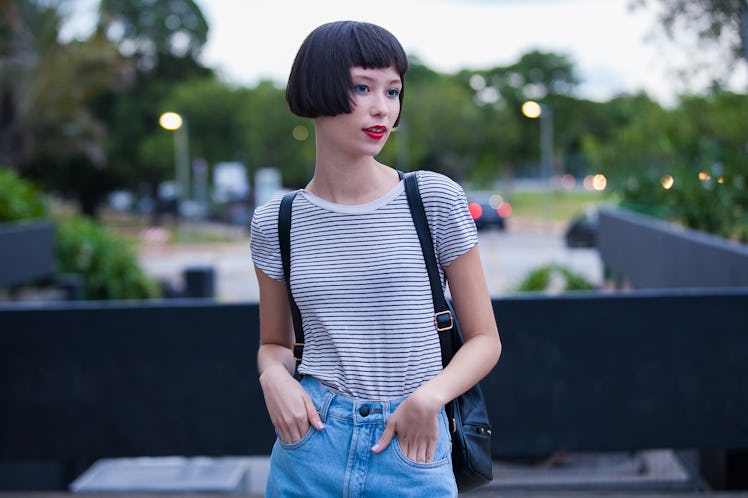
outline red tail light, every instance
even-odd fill
[[[503,202],[498,206],[497,211],[502,218],[507,218],[511,215],[512,211],[512,207],[510,203],[505,201],[506,202]]]
[[[470,203],[468,206],[471,217],[475,220],[479,219],[482,216],[483,212],[483,208],[477,203]]]

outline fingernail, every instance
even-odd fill
[[[378,443],[371,447],[371,451],[374,452],[378,451],[380,448],[380,444]]]
[[[316,423],[315,426],[318,430],[322,430],[325,429],[325,425],[320,421]]]

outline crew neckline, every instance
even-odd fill
[[[359,214],[374,211],[387,204],[397,197],[401,193],[404,191],[404,183],[401,179],[393,188],[379,197],[366,203],[357,205],[350,205],[338,204],[324,199],[305,189],[300,190],[302,195],[313,204],[326,210],[342,213],[353,214]]]

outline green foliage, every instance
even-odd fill
[[[6,163],[22,172],[24,177],[33,178],[38,184],[61,193],[77,196],[85,207],[98,201],[97,191],[105,191],[109,183],[106,178],[106,148],[104,127],[88,107],[95,96],[104,90],[118,88],[127,78],[129,65],[112,44],[102,37],[93,36],[87,40],[62,43],[59,36],[63,18],[61,3],[24,0],[15,2],[0,2],[0,65],[0,137],[0,162]]]
[[[680,222],[688,227],[743,241],[748,240],[748,195],[746,191],[748,152],[745,146],[744,117],[748,112],[748,98],[744,95],[719,92],[705,97],[683,97],[676,108],[668,110],[641,96],[615,99],[609,104],[618,121],[612,129],[615,133],[605,136],[587,136],[583,142],[589,159],[606,174],[610,186],[621,193],[623,205],[641,212]]]
[[[442,76],[420,84],[416,82],[406,88],[405,107],[402,120],[407,136],[405,150],[408,155],[407,160],[412,169],[428,169],[442,172],[458,180],[465,179],[479,156],[486,137],[483,116],[479,108],[473,102],[473,93],[454,78]],[[397,150],[390,149],[390,158],[383,154],[384,161],[393,164],[398,164],[407,159],[397,156]]]
[[[595,289],[595,286],[591,283],[583,276],[562,265],[556,263],[552,263],[531,271],[517,287],[517,292],[541,292],[554,293],[570,291],[583,291]]]
[[[45,202],[35,186],[31,183],[20,178],[11,170],[3,168],[0,171],[0,222],[5,222],[44,218],[47,216],[47,207]]]
[[[140,268],[133,245],[129,240],[115,234],[94,222],[83,218],[73,218],[59,223],[57,234],[57,267],[59,273],[74,273],[83,275],[86,299],[95,300],[151,299],[159,297],[160,293],[157,283],[148,277]]]
[[[133,52],[140,60],[140,66],[154,67],[158,62],[153,60],[161,54],[170,54],[180,57],[187,54],[194,59],[198,57],[208,37],[209,26],[197,3],[192,0],[100,0],[98,30],[105,33],[125,51]]]

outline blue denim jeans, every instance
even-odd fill
[[[385,401],[358,400],[343,395],[323,385],[312,377],[306,376],[301,383],[311,397],[325,425],[325,429],[319,431],[313,428],[298,442],[287,444],[277,439],[272,451],[266,493],[267,498],[353,497],[400,497],[437,498],[458,496],[451,463],[451,443],[446,415],[443,409],[439,416],[439,436],[433,463],[418,463],[407,458],[401,450],[396,436],[385,450],[377,454],[371,453],[371,448],[381,436],[388,418],[406,397]]]

